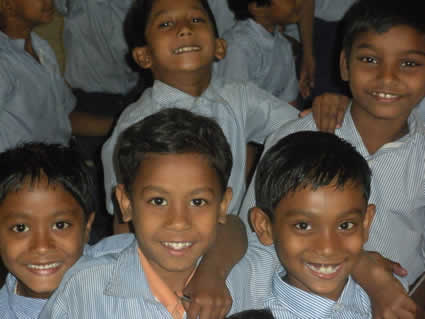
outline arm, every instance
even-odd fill
[[[354,269],[353,273],[353,277],[367,292],[372,302],[373,318],[378,319],[387,319],[396,318],[415,319],[418,309],[413,300],[409,298],[405,290],[401,284],[393,275],[393,271],[396,271],[398,275],[406,275],[405,270],[398,265],[387,260],[377,253],[369,252],[364,252],[360,260]]]
[[[224,318],[225,314],[230,310],[232,302],[230,295],[225,282],[228,275],[233,267],[244,256],[247,246],[247,240],[245,227],[237,216],[227,215],[227,224],[219,224],[217,234],[217,240],[215,245],[208,252],[204,257],[195,274],[189,284],[184,291],[184,295],[190,296],[191,300],[189,304],[185,303],[188,319],[198,318],[203,319],[219,319]]]
[[[73,135],[92,136],[106,136],[112,128],[114,121],[112,117],[100,116],[96,116],[88,113],[82,112],[74,111],[69,114],[71,123]]]
[[[300,14],[300,18],[298,24],[300,30],[302,46],[303,46],[303,54],[300,75],[299,84],[301,95],[305,98],[311,94],[310,89],[314,87],[315,64],[315,60],[313,51],[314,17],[314,13],[315,5],[314,0],[304,0],[301,5]]]

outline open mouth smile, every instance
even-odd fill
[[[194,244],[191,242],[162,242],[163,246],[179,251],[190,247]]]
[[[327,279],[331,279],[334,278],[342,267],[342,263],[338,264],[323,264],[309,263],[305,263],[306,267],[310,269],[315,275],[321,278]]]
[[[173,50],[173,54],[177,55],[185,53],[193,52],[197,52],[201,50],[201,47],[199,46],[184,46]]]

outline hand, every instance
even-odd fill
[[[231,308],[233,302],[223,278],[212,274],[204,275],[197,271],[190,282],[183,291],[183,295],[190,297],[191,302],[183,302],[187,315],[187,319],[196,319],[199,315],[199,319],[220,319],[224,318]]]
[[[315,60],[313,56],[304,56],[303,61],[301,66],[299,84],[300,93],[301,95],[304,99],[311,95],[311,89],[314,88],[315,82],[314,84],[315,70]]]
[[[313,102],[312,110],[314,119],[319,130],[325,132],[333,133],[336,128],[340,128],[342,124],[345,113],[349,102],[349,98],[343,95],[331,93],[325,93],[315,98]]]
[[[364,252],[358,265],[355,270],[355,278],[367,292],[371,298],[372,306],[373,318],[378,319],[415,319],[419,312],[419,309],[413,300],[409,296],[399,281],[393,275],[393,271],[399,275],[404,276],[408,273],[399,264],[391,261],[383,257],[379,254],[375,252]]]

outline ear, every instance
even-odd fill
[[[89,241],[91,231],[93,223],[95,219],[95,212],[91,212],[88,218],[85,228],[85,233],[84,235],[85,239],[84,239],[86,243]]]
[[[125,189],[123,184],[120,184],[116,186],[115,191],[115,195],[121,211],[123,221],[126,222],[130,222],[132,219],[132,211],[131,202]]]
[[[262,244],[267,246],[273,244],[273,240],[272,225],[270,219],[266,213],[259,208],[255,207],[250,210],[249,218],[252,226],[257,235],[258,238]]]
[[[215,56],[217,60],[222,60],[226,55],[227,47],[227,43],[224,39],[220,38],[217,38],[216,41],[216,47]]]
[[[151,55],[147,46],[143,46],[145,47],[137,47],[133,49],[132,54],[133,59],[141,68],[148,69],[152,67],[152,59]]]
[[[363,223],[363,230],[365,235],[364,238],[364,244],[368,240],[370,227],[372,223],[375,213],[376,209],[375,205],[371,204],[370,203],[367,207],[364,218]]]
[[[223,224],[227,223],[226,222],[227,216],[227,210],[230,203],[231,202],[233,193],[232,194],[232,189],[228,187],[225,192],[223,196],[222,200],[220,204],[219,210],[218,223]]]
[[[343,80],[347,82],[349,79],[349,71],[348,62],[346,54],[344,50],[343,49],[340,55],[340,73],[342,80]]]

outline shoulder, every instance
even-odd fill
[[[110,236],[103,239],[99,242],[91,246],[87,245],[84,252],[84,255],[92,257],[99,257],[103,255],[109,254],[118,253],[122,251],[134,242],[135,238],[133,234],[120,234],[118,235]]]

